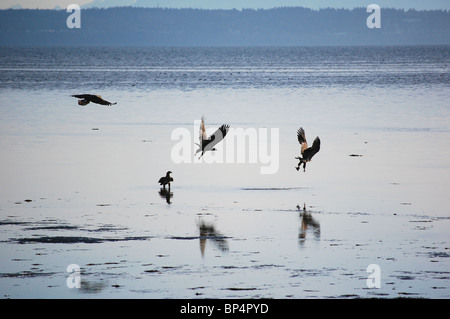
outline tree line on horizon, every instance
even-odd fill
[[[315,10],[299,7],[289,7],[269,9],[220,10],[118,7],[103,9],[93,8],[80,10],[80,28],[69,28],[66,22],[70,14],[64,10],[21,9],[17,10],[0,10],[0,45],[41,46],[291,46],[314,45],[399,45],[450,44],[450,12],[446,10],[425,11],[390,9],[381,9],[381,28],[368,28],[366,21],[370,14],[365,8],[347,9],[325,9]]]

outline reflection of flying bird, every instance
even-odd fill
[[[305,172],[306,164],[306,163],[311,161],[312,157],[320,150],[320,141],[319,137],[316,137],[311,147],[308,147],[308,145],[305,136],[305,132],[304,130],[301,126],[300,128],[297,132],[297,137],[299,142],[301,146],[301,153],[302,157],[294,157],[299,160],[298,166],[296,167],[297,171],[300,169],[301,164],[303,164],[303,168]]]
[[[229,250],[228,246],[227,237],[226,237],[216,230],[214,224],[208,224],[201,220],[199,225],[200,237],[200,248],[202,256],[204,256],[206,242],[208,239],[214,243],[222,252],[226,252]]]
[[[306,234],[308,230],[308,229],[312,229],[315,239],[320,239],[320,223],[313,218],[311,212],[306,211],[306,204],[304,203],[303,209],[300,214],[301,220],[301,228],[299,234],[299,240],[300,244],[304,244],[303,243],[306,239]],[[300,209],[299,205],[297,205],[297,209],[301,210]]]
[[[100,95],[82,94],[80,95],[72,95],[72,97],[78,98],[78,104],[84,106],[90,103],[90,102],[99,104],[103,105],[107,105],[109,106],[117,104],[117,102],[113,103],[110,102],[103,99]]]
[[[163,189],[165,189],[165,185],[167,185],[167,183],[170,191],[170,184],[173,180],[173,178],[169,175],[173,172],[169,171],[166,174],[166,176],[160,178],[158,182],[159,183],[163,186]]]
[[[204,117],[202,117],[199,134],[200,144],[196,144],[200,147],[199,148],[196,152],[195,155],[200,152],[201,152],[200,158],[204,153],[205,152],[209,150],[212,151],[217,150],[213,147],[216,145],[225,138],[229,128],[229,125],[224,124],[221,126],[208,138],[206,133],[204,121]]]

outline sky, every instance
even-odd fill
[[[326,7],[343,8],[366,7],[370,4],[377,4],[381,7],[397,8],[423,10],[434,10],[439,9],[450,10],[450,0],[348,0],[342,0],[338,1],[334,0],[2,0],[0,3],[0,9],[16,8],[45,9],[52,9],[56,7],[64,9],[70,4],[77,4],[83,7],[95,6],[100,7],[126,6],[133,5],[138,6],[159,7],[182,8],[190,7],[193,8],[216,9],[241,9],[245,8],[262,9],[266,9],[276,7],[299,6],[317,9]]]

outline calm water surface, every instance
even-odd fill
[[[446,46],[422,47],[231,48],[0,48],[0,252],[0,293],[3,298],[297,298],[407,297],[448,298],[450,294],[449,232],[450,132],[450,48]],[[260,135],[246,144],[246,161],[216,162],[232,150],[220,144],[216,153],[205,155],[204,162],[175,163],[172,151],[180,141],[171,134],[180,129],[187,133],[194,151],[199,129],[193,124],[204,115],[211,130],[226,122],[232,129],[279,131],[277,146],[263,150]],[[295,131],[302,125],[310,142],[319,135],[323,146],[304,172],[295,170],[299,148]],[[118,105],[110,107],[92,104],[81,108],[70,94],[95,93]],[[366,267],[372,263],[381,267],[381,288],[368,288]],[[66,282],[70,263],[81,266],[81,288],[69,289]],[[157,180],[171,169],[174,180],[170,193],[161,192]],[[267,155],[278,168],[274,174],[261,174],[261,168],[268,166]],[[256,154],[256,161],[250,162],[250,154]]]

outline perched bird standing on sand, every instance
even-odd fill
[[[208,138],[206,133],[204,121],[204,117],[202,115],[202,117],[199,134],[200,144],[196,144],[200,147],[199,148],[196,152],[195,155],[200,152],[201,152],[201,154],[199,158],[204,155],[204,152],[209,151],[213,151],[217,150],[213,147],[224,139],[229,129],[229,125],[224,124],[221,126]]]
[[[297,132],[297,137],[299,142],[301,146],[301,153],[302,157],[294,157],[299,160],[298,166],[296,167],[297,171],[300,169],[301,164],[303,164],[303,168],[305,172],[306,164],[306,163],[311,161],[312,157],[320,150],[320,141],[319,137],[316,137],[311,147],[308,147],[308,145],[305,136],[305,132],[304,130],[301,126],[300,128]]]
[[[170,191],[170,184],[173,180],[173,178],[169,175],[173,172],[169,171],[166,174],[166,176],[160,178],[158,182],[159,183],[163,186],[163,189],[165,189],[165,186],[167,183]]]
[[[117,102],[113,103],[110,102],[103,99],[100,95],[82,94],[80,95],[73,95],[71,96],[79,99],[78,102],[79,105],[84,106],[90,103],[90,102],[99,104],[103,105],[107,105],[109,106],[117,104]]]

